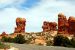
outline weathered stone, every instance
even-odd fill
[[[7,32],[2,32],[1,36],[6,36],[9,35],[5,33]]]
[[[59,14],[58,15],[58,33],[60,33],[60,32],[64,34],[75,34],[75,17],[71,16],[70,16],[68,20],[67,20],[66,16],[61,13]]]
[[[18,33],[25,32],[26,20],[25,18],[17,18],[16,20],[16,24],[15,31],[13,32]]]
[[[68,33],[68,28],[69,26],[68,21],[66,17],[66,16],[61,13],[59,13],[58,16],[58,32],[62,32],[65,33],[63,34]]]
[[[70,16],[68,20],[69,26],[69,33],[71,34],[75,34],[75,17],[71,16]]]
[[[56,29],[57,23],[55,22],[50,22],[44,21],[43,24],[42,29],[43,27],[43,32],[47,32],[52,30],[56,30],[57,28]]]

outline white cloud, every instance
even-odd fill
[[[57,22],[58,17],[57,16],[59,12],[63,12],[64,14],[68,16],[72,15],[75,16],[75,11],[74,13],[75,6],[73,6],[66,2],[53,0],[40,0],[42,1],[38,3],[40,4],[30,9],[24,10],[20,10],[14,7],[8,8],[3,9],[5,10],[0,10],[0,21],[1,19],[0,24],[1,28],[0,26],[0,32],[6,31],[6,32],[10,33],[14,31],[14,28],[16,24],[15,23],[16,18],[18,17],[22,17],[26,18],[27,22],[26,23],[26,31],[29,32],[33,31],[31,32],[35,31],[33,32],[42,31],[42,27],[41,29],[43,21],[46,21],[44,20],[48,21]]]
[[[17,2],[22,3],[23,1],[27,1],[25,0],[0,0],[0,4],[7,4],[16,3],[14,2],[19,3]]]
[[[10,8],[8,7],[12,8],[11,7],[19,8],[20,6],[20,4],[24,3],[28,0],[0,0],[0,8],[1,10],[5,8]]]
[[[0,0],[0,3],[6,3],[16,1],[14,0]]]

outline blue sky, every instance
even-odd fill
[[[26,32],[38,32],[42,31],[42,27],[41,29],[44,20],[45,21],[57,22],[58,16],[56,16],[60,13],[64,13],[67,17],[68,18],[70,16],[75,16],[75,10],[74,12],[75,8],[75,0],[0,0],[0,33],[2,33],[4,31],[8,33],[10,33],[14,32],[14,29],[16,25],[16,22],[15,21],[17,17],[21,17],[26,18],[26,22],[27,20],[26,25]]]

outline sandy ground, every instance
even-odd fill
[[[7,50],[19,50],[19,48],[11,47],[11,48]]]
[[[69,48],[63,47],[59,47],[55,46],[57,47],[51,46],[41,46],[29,44],[18,44],[10,43],[10,45],[12,45],[14,47],[19,49],[20,50],[75,50],[75,48]]]
[[[12,47],[9,49],[0,49],[1,50],[20,50],[18,48]]]

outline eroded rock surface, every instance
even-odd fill
[[[25,32],[26,20],[25,18],[17,18],[16,20],[16,24],[15,31],[13,32],[18,33]]]
[[[52,30],[56,30],[57,29],[56,25],[57,27],[57,23],[55,22],[50,22],[44,21],[43,23],[42,30],[43,28],[43,32],[47,32]]]

